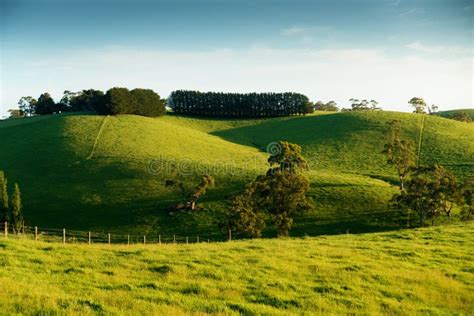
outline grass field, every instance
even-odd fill
[[[388,230],[403,227],[407,222],[400,214],[388,212],[387,201],[396,190],[396,173],[386,163],[382,154],[384,130],[387,122],[393,119],[401,119],[404,125],[404,134],[420,147],[420,163],[441,163],[456,173],[461,179],[474,172],[474,124],[467,124],[427,115],[421,136],[422,115],[391,112],[369,112],[365,113],[322,113],[301,117],[249,120],[193,118],[170,115],[155,119],[129,115],[110,117],[91,115],[59,115],[0,121],[0,137],[2,144],[0,155],[0,169],[5,171],[10,183],[19,182],[22,189],[25,216],[28,224],[41,227],[104,231],[113,233],[185,235],[218,239],[224,236],[216,227],[226,208],[226,201],[233,195],[239,193],[243,185],[266,169],[266,148],[269,143],[284,140],[300,144],[310,163],[311,194],[316,204],[315,211],[299,216],[291,233],[295,236]],[[202,201],[203,210],[191,214],[185,213],[172,216],[168,213],[178,201],[177,193],[163,185],[173,166],[185,174],[188,185],[195,185],[201,174],[208,173],[216,177],[216,185]],[[274,232],[270,226],[263,234],[273,236]]]
[[[412,314],[444,315],[449,314],[470,315],[474,314],[474,222],[447,226],[371,234],[327,236],[303,238],[237,241],[224,243],[206,243],[187,245],[135,245],[131,246],[83,245],[65,245],[27,240],[0,239],[0,282],[2,286],[0,297],[0,314],[28,314],[33,315],[70,314],[125,314],[129,315],[152,314],[269,314],[273,315],[310,314],[368,314],[403,315]]]

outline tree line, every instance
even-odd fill
[[[166,111],[166,100],[161,98],[157,93],[150,89],[144,89],[138,88],[131,90],[124,88],[115,87],[110,89],[105,93],[99,90],[90,89],[77,92],[73,92],[66,90],[59,102],[55,102],[49,93],[44,93],[40,95],[38,99],[28,96],[22,97],[18,103],[18,110],[10,110],[11,116],[17,117],[22,116],[45,115],[66,112],[94,112],[104,115],[131,114],[153,117],[164,115]]]
[[[289,92],[285,93],[236,93],[206,92],[178,90],[172,92],[168,100],[168,105],[172,108],[175,113],[182,114],[204,116],[227,117],[274,117],[279,116],[302,115],[310,112],[311,106],[308,97],[302,94]]]
[[[11,202],[9,198],[8,187],[8,181],[6,177],[4,172],[0,170],[0,223],[8,223],[12,228],[14,233],[21,233],[24,228],[24,220],[22,212],[21,194],[19,185],[16,182],[14,185],[13,192],[11,196]]]

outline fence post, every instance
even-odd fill
[[[228,241],[232,241],[232,232],[230,228],[228,231]]]
[[[91,244],[91,233],[89,230],[88,235],[88,244]]]
[[[173,243],[176,244],[176,235],[173,235]]]
[[[63,244],[67,243],[66,242],[66,230],[67,229],[63,228]]]
[[[189,242],[188,237],[186,237],[186,244],[190,243]]]
[[[8,222],[5,221],[4,232],[5,239],[6,238],[8,238]]]
[[[197,243],[201,242],[199,240],[199,236],[197,236]]]
[[[108,244],[111,244],[111,235],[109,232],[108,237]]]
[[[158,238],[158,242],[161,246],[161,235],[159,235]]]
[[[130,236],[128,233],[127,238],[127,245],[130,245]]]
[[[143,244],[146,244],[146,235],[144,235],[143,238]]]
[[[34,235],[35,241],[38,240],[38,228],[39,227],[35,226],[35,230]]]

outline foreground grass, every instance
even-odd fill
[[[135,245],[131,246],[83,245],[65,245],[24,240],[0,240],[0,282],[2,286],[0,297],[0,314],[57,314],[70,313],[93,314],[274,314],[335,314],[358,313],[381,314],[474,314],[474,254],[474,222],[458,225],[383,233],[356,235],[323,236],[314,238],[242,241],[227,243],[180,245]]]

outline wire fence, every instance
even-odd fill
[[[49,242],[58,242],[66,244],[92,244],[94,243],[109,244],[186,244],[206,242],[214,242],[215,240],[198,236],[179,236],[175,235],[147,234],[142,235],[132,234],[120,234],[101,232],[85,231],[62,229],[43,228],[35,226],[24,226],[17,232],[12,226],[6,222],[0,224],[0,233],[5,238],[25,239],[34,240],[39,240]],[[228,241],[232,240],[231,232],[229,230]]]

